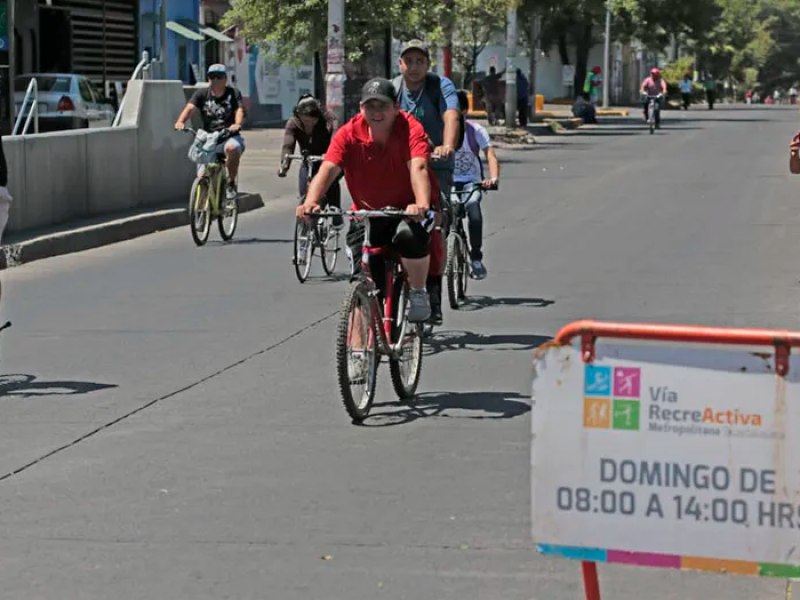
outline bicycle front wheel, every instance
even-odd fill
[[[236,230],[238,222],[238,195],[228,198],[226,191],[222,191],[222,197],[220,213],[217,220],[220,235],[223,240],[227,242],[232,240]]]
[[[447,286],[448,298],[450,306],[453,310],[458,310],[462,296],[460,293],[462,289],[465,289],[461,282],[461,275],[465,268],[463,264],[463,252],[462,247],[464,243],[462,239],[457,233],[453,232],[447,237],[447,255],[445,269],[445,274],[447,282]]]
[[[325,273],[329,276],[333,275],[337,263],[340,246],[340,231],[333,228],[330,223],[325,223],[324,231],[320,232],[325,234],[319,236],[323,243],[321,250],[323,266]]]
[[[344,407],[354,423],[361,423],[368,415],[374,400],[379,359],[377,349],[377,341],[372,310],[372,303],[367,285],[361,281],[353,283],[348,290],[342,304],[336,338],[335,351],[338,384]]]
[[[422,363],[423,323],[416,324],[408,322],[406,316],[409,299],[409,290],[405,277],[399,275],[395,278],[392,321],[392,343],[397,353],[397,358],[390,358],[390,372],[392,384],[395,392],[400,399],[407,400],[415,397],[420,378]]]
[[[203,177],[198,177],[193,182],[190,194],[189,207],[189,211],[190,229],[193,240],[197,246],[203,246],[207,241],[209,236],[211,225],[211,218],[209,204],[209,182],[207,178]]]
[[[297,219],[296,223],[294,239],[294,254],[293,261],[297,278],[302,284],[306,281],[310,272],[313,253],[313,240],[314,234],[313,230],[314,224],[308,224],[304,219]]]

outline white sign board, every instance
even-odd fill
[[[562,85],[566,86],[570,86],[574,85],[575,69],[575,65],[562,65]]]
[[[595,361],[584,363],[578,341],[572,346],[548,347],[534,365],[532,425],[532,518],[534,539],[540,552],[579,560],[768,576],[800,577],[800,360],[795,356],[786,378],[774,374],[774,357],[726,347],[709,348],[597,343]]]

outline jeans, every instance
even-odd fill
[[[480,188],[476,187],[474,183],[455,183],[455,187],[456,191],[460,191],[472,189],[472,192],[464,203],[464,209],[466,213],[468,221],[468,233],[469,239],[471,260],[476,261],[482,261],[483,257],[482,248],[483,217],[481,208],[482,192]],[[458,201],[458,197],[454,196],[452,201],[455,206]]]
[[[341,174],[329,188],[326,194],[326,199],[323,205],[328,205],[341,210],[341,192],[339,182],[342,176]],[[300,197],[305,199],[308,189],[308,171],[305,165],[301,165],[299,172],[299,179],[298,184]],[[321,167],[322,163],[312,163],[312,174],[316,175]]]

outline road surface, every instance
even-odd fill
[[[274,164],[260,167],[251,153],[242,181],[266,194],[267,206],[242,218],[235,243],[195,248],[185,228],[94,250],[33,263],[3,273],[3,312],[15,325],[2,335],[0,393],[0,561],[3,577],[0,599],[306,599],[566,600],[581,597],[579,564],[539,557],[531,547],[529,513],[529,370],[533,349],[570,321],[585,318],[719,325],[797,328],[800,287],[796,256],[800,256],[800,180],[787,176],[787,146],[798,119],[789,108],[723,107],[665,114],[665,130],[649,137],[641,121],[621,119],[571,135],[546,138],[533,150],[503,150],[501,190],[485,200],[488,280],[473,284],[470,310],[445,313],[446,323],[426,352],[420,399],[414,408],[395,403],[383,368],[374,415],[363,427],[352,426],[338,400],[332,363],[335,318],[346,283],[319,278],[298,285],[291,266],[292,200],[278,192]],[[601,584],[607,599],[778,599],[783,582],[601,566]]]

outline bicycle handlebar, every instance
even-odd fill
[[[331,210],[327,211],[309,212],[304,212],[305,216],[324,218],[330,218],[336,216],[351,216],[355,217],[380,218],[415,217],[431,217],[434,213],[433,209],[421,214],[412,213],[396,209],[385,209],[383,210],[369,210],[339,211]]]
[[[467,195],[472,193],[476,188],[485,191],[495,191],[499,189],[499,182],[494,182],[488,185],[483,182],[479,182],[481,183],[472,184],[476,187],[461,189],[463,190],[451,190],[451,194],[458,195]]]
[[[309,162],[322,162],[324,159],[324,155],[317,156],[315,155],[307,155],[307,156],[292,154],[288,154],[285,158],[297,160],[306,160]]]

